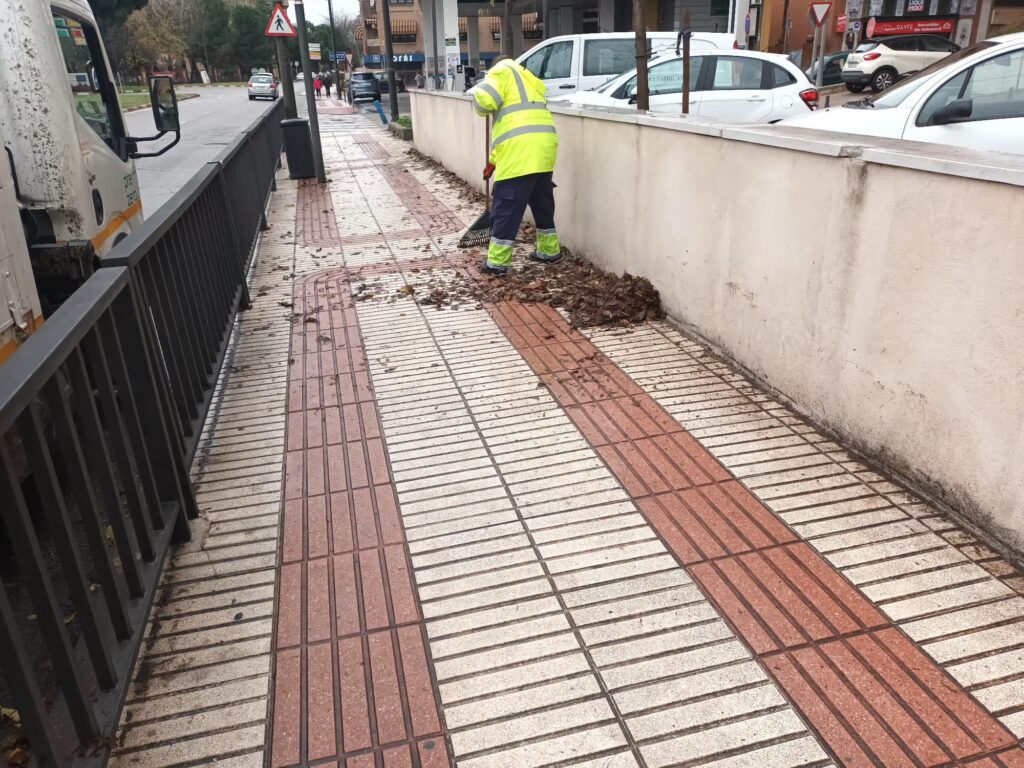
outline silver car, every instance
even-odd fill
[[[248,90],[248,97],[250,101],[256,99],[257,97],[268,98],[275,100],[278,98],[278,84],[270,74],[258,74],[252,75],[247,84]]]

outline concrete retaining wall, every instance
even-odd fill
[[[740,129],[625,113],[554,109],[561,142],[557,172],[557,225],[566,245],[608,269],[647,276],[659,290],[668,314],[693,328],[821,424],[942,499],[1018,553],[1024,549],[1024,158],[878,140],[854,146],[861,138],[777,127]],[[479,185],[484,152],[484,124],[462,95],[412,93],[416,147],[468,181]]]

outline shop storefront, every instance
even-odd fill
[[[961,3],[969,0],[849,0],[846,7],[845,31],[855,44],[859,40],[903,34],[930,34],[953,40],[956,34]]]

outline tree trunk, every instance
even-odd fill
[[[633,21],[635,36],[636,64],[637,75],[636,94],[636,104],[638,111],[649,111],[648,57],[646,34],[646,26],[644,19],[642,0],[633,0]]]
[[[504,0],[504,5],[501,28],[501,53],[508,56],[513,56],[513,47],[511,23],[512,11],[512,0]]]

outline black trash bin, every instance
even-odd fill
[[[310,130],[307,120],[299,118],[281,120],[281,125],[283,131],[284,143],[290,179],[306,179],[315,177]]]

